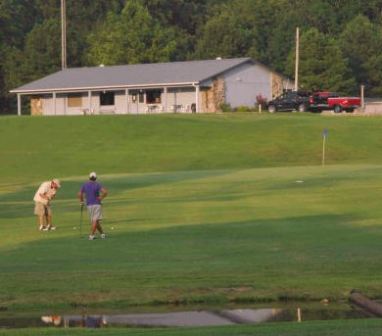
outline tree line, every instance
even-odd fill
[[[360,84],[365,85],[367,96],[382,96],[382,4],[381,0],[162,0],[67,0],[67,59],[68,67],[160,62],[215,58],[250,57],[289,77],[294,77],[295,33],[296,27],[300,27],[300,86],[307,90],[329,90],[349,94],[358,94]],[[14,112],[15,97],[9,94],[9,90],[59,70],[61,66],[61,31],[60,0],[0,0],[0,113]]]

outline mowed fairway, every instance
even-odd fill
[[[248,115],[182,116],[71,118],[0,118],[1,141],[0,212],[1,237],[0,246],[0,306],[11,312],[23,311],[70,310],[82,307],[116,309],[163,303],[219,303],[295,299],[313,300],[346,298],[354,287],[376,298],[382,294],[382,260],[379,255],[382,238],[382,211],[380,203],[382,197],[381,118],[328,118],[308,115],[258,116]],[[80,209],[75,195],[90,170],[97,171],[103,184],[109,189],[110,196],[104,201],[106,240],[89,241],[79,236]],[[57,232],[39,232],[33,213],[33,195],[41,180],[59,176],[63,183],[53,207]],[[320,166],[321,132],[324,127],[329,127],[328,166]],[[89,226],[84,222],[83,237]]]

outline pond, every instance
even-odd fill
[[[211,307],[191,307],[187,306],[151,308],[147,307],[142,311],[114,312],[101,313],[97,311],[84,311],[65,314],[47,314],[28,316],[0,315],[0,328],[23,328],[52,326],[57,327],[85,327],[89,328],[112,327],[185,327],[219,326],[239,324],[273,323],[280,321],[297,321],[343,319],[367,318],[372,316],[362,310],[349,304],[307,303],[295,304],[278,304],[273,307],[255,306],[231,306],[223,308]]]

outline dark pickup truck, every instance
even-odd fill
[[[300,91],[285,91],[282,95],[268,102],[268,112],[273,113],[279,111],[291,111],[296,110],[302,112],[308,111],[309,105],[309,101],[310,95],[308,92]]]
[[[322,91],[311,94],[309,92],[301,91],[285,91],[282,95],[268,102],[268,112],[273,113],[279,111],[292,111],[296,110],[300,112],[310,111],[313,112],[320,112],[326,110],[333,110],[337,113],[344,111],[348,112],[352,112],[361,105],[361,99],[358,97],[343,97],[336,93],[327,91]]]

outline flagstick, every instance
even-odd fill
[[[323,136],[323,144],[322,159],[322,166],[325,166],[325,154],[326,140],[326,136]]]

